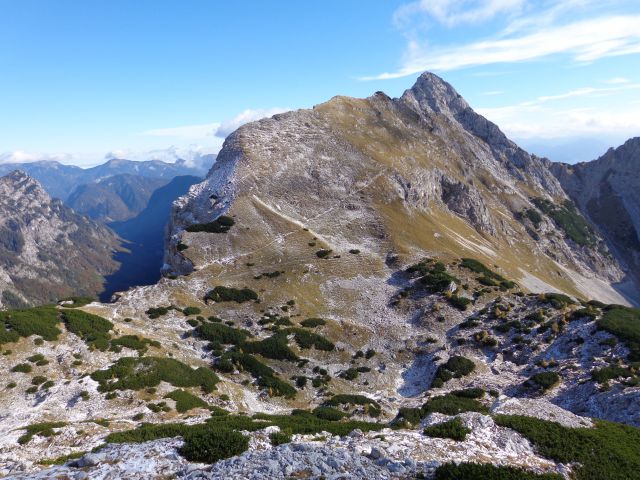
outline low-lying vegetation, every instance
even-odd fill
[[[435,377],[432,383],[432,387],[437,388],[443,387],[444,383],[454,378],[460,378],[473,372],[475,368],[474,362],[463,356],[451,356],[445,364],[439,366],[436,372]]]
[[[198,397],[186,391],[177,389],[165,395],[165,398],[168,398],[174,400],[176,404],[176,409],[179,413],[183,413],[195,408],[207,408],[208,404]]]
[[[25,433],[18,438],[18,443],[22,445],[29,443],[33,437],[37,435],[43,437],[49,437],[53,436],[57,434],[56,429],[66,426],[66,422],[45,422],[34,424],[24,427]]]
[[[471,430],[465,427],[464,426],[459,418],[455,418],[448,421],[426,427],[423,432],[426,436],[440,438],[447,438],[458,441],[463,441]]]
[[[552,219],[565,233],[569,238],[579,245],[592,246],[596,245],[597,241],[594,231],[584,217],[578,211],[573,203],[569,200],[565,200],[559,205],[555,204],[548,200],[543,198],[534,198],[532,201],[536,207]]]
[[[481,275],[478,279],[478,282],[486,286],[496,286],[500,288],[500,290],[505,291],[516,287],[517,285],[513,282],[506,279],[490,269],[478,260],[470,258],[462,258],[461,261],[460,266]]]
[[[461,463],[448,463],[438,467],[435,472],[434,480],[539,480],[564,480],[563,476],[559,474],[539,474],[512,467],[497,466],[489,464]]]
[[[69,310],[62,313],[62,318],[68,331],[75,334],[87,343],[91,347],[104,351],[109,347],[110,339],[109,331],[113,328],[113,324],[109,321],[101,317],[79,310]]]
[[[551,389],[560,383],[560,376],[556,372],[550,371],[546,371],[544,372],[540,372],[535,374],[529,378],[529,381],[544,391],[550,390]]]
[[[620,306],[617,305],[606,308],[601,319],[597,321],[598,328],[606,331],[615,336],[625,344],[629,350],[628,360],[632,362],[640,361],[640,309]]]
[[[248,288],[237,289],[232,287],[217,286],[206,294],[204,298],[205,302],[209,301],[220,302],[233,301],[239,303],[243,303],[249,301],[254,301],[258,300],[258,296],[256,292]]]
[[[199,224],[194,224],[187,227],[186,230],[188,232],[195,232],[218,233],[227,233],[231,227],[235,225],[235,222],[233,218],[225,215],[222,215],[215,220],[211,222]]]
[[[640,443],[640,429],[626,425],[597,420],[595,428],[568,428],[553,422],[522,416],[499,415],[494,419],[498,425],[515,430],[531,441],[540,455],[565,464],[575,464],[574,475],[577,480],[626,480],[637,477],[640,467],[640,451],[637,447]]]
[[[206,394],[214,390],[219,378],[209,369],[202,367],[195,369],[175,359],[154,357],[125,357],[119,359],[107,369],[97,371],[91,374],[91,378],[99,383],[99,391],[106,392],[117,390],[139,390],[149,387],[157,387],[162,380],[176,387],[200,387]]]
[[[20,337],[27,337],[35,335],[47,341],[55,341],[62,332],[57,326],[59,322],[59,312],[54,306],[43,306],[34,308],[0,311],[0,344],[9,343],[18,341]]]

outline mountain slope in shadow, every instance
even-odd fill
[[[137,216],[126,221],[114,222],[109,225],[117,234],[127,242],[125,246],[129,251],[116,253],[115,260],[121,264],[120,268],[114,273],[106,278],[104,291],[100,295],[100,301],[109,301],[115,292],[124,291],[133,286],[150,285],[158,281],[163,260],[165,229],[168,222],[172,203],[179,197],[187,193],[190,186],[201,181],[199,177],[186,175],[175,177],[172,181],[154,191],[146,208]]]

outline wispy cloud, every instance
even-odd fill
[[[523,35],[504,38],[484,40],[458,46],[441,48],[428,48],[414,41],[410,42],[402,67],[396,71],[363,78],[365,80],[398,78],[417,74],[426,70],[445,71],[481,65],[511,63],[532,60],[556,54],[567,54],[577,62],[589,62],[606,57],[640,53],[640,15],[619,15],[603,18],[584,20],[550,28]]]
[[[640,84],[630,84],[620,87],[603,88],[585,87],[559,94],[540,96],[533,100],[523,102],[513,105],[491,108],[477,108],[478,112],[497,124],[510,136],[520,138],[556,138],[580,135],[596,135],[613,134],[627,136],[637,136],[640,132],[640,111],[628,109],[626,104],[612,104],[604,107],[558,108],[557,102],[577,97],[611,95],[625,90],[640,89]]]
[[[241,126],[241,125],[280,113],[290,110],[277,107],[269,109],[248,109],[244,111],[232,118],[224,121],[218,126],[214,133],[216,137],[224,138]]]
[[[604,83],[614,85],[624,84],[629,83],[632,81],[627,78],[623,77],[615,77],[607,80],[602,83]]]
[[[40,161],[57,161],[63,163],[71,163],[74,157],[70,154],[66,153],[54,153],[30,152],[22,150],[16,150],[16,151],[0,153],[0,163],[24,163]]]
[[[525,4],[525,0],[419,0],[399,8],[394,14],[393,22],[399,27],[407,23],[417,14],[425,14],[442,24],[450,27],[462,24],[472,24],[486,21],[499,14],[510,13],[521,11]]]

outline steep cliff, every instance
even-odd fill
[[[0,272],[2,284],[2,306],[50,302],[70,294],[97,294],[102,288],[104,276],[114,271],[117,265],[111,258],[113,250],[119,247],[119,242],[115,234],[108,229],[74,212],[57,200],[52,200],[39,183],[22,172],[16,171],[0,179]]]

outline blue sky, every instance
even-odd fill
[[[411,86],[421,71],[432,70],[451,82],[475,109],[497,123],[510,137],[538,152],[567,157],[560,160],[583,160],[640,133],[640,0],[467,0],[377,1],[351,0],[312,2],[288,1],[161,1],[0,0],[0,162],[56,157],[65,163],[94,164],[111,155],[138,158],[189,156],[218,151],[224,136],[243,122],[286,109],[310,107],[338,94],[363,97],[380,89],[395,97]]]

